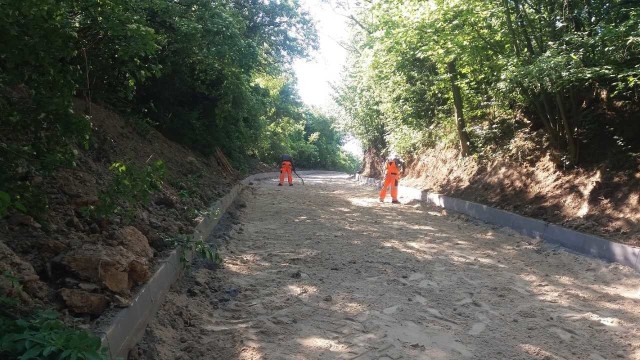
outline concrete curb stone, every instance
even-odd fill
[[[503,210],[480,204],[439,194],[426,192],[415,188],[400,186],[399,191],[403,196],[413,200],[428,202],[436,206],[455,211],[478,219],[491,224],[509,228],[523,235],[542,240],[548,243],[561,246],[579,254],[590,256],[608,262],[615,262],[632,268],[640,272],[640,248],[614,242],[601,237],[583,233],[544,221],[523,216]],[[381,187],[381,181],[376,179],[364,177],[357,173],[355,180],[361,184]]]
[[[171,285],[182,275],[184,267],[180,262],[180,254],[175,249],[162,263],[148,282],[141,287],[135,295],[130,306],[121,310],[106,328],[98,334],[101,338],[103,347],[107,348],[111,359],[126,358],[130,349],[143,337],[145,328],[152,317],[159,308],[170,289]],[[227,210],[244,188],[252,182],[278,177],[279,173],[273,172],[271,173],[262,173],[249,176],[233,187],[227,194],[212,205],[207,214],[196,227],[193,234],[194,238],[206,239],[214,229],[223,213]],[[187,254],[187,258],[191,258],[192,254]]]

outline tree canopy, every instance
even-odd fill
[[[637,113],[640,75],[640,3],[623,0],[570,0],[566,1],[528,0],[453,1],[382,0],[363,3],[355,9],[352,18],[355,31],[349,44],[350,56],[343,82],[338,88],[337,101],[350,116],[349,128],[368,145],[384,152],[388,147],[406,153],[440,141],[456,142],[464,155],[484,149],[489,132],[507,133],[518,127],[544,131],[549,144],[559,153],[558,161],[567,165],[575,165],[585,160],[593,147],[607,143],[615,151],[627,154],[638,149],[640,126],[622,115],[613,120],[607,113]],[[524,125],[514,119],[527,119]]]
[[[213,154],[218,147],[242,170],[249,155],[265,161],[275,161],[279,151],[287,151],[300,157],[302,165],[339,168],[352,166],[339,150],[342,135],[329,124],[327,116],[308,109],[298,98],[295,81],[291,76],[293,59],[311,56],[318,46],[316,30],[310,15],[296,1],[225,0],[221,1],[199,0],[38,0],[14,1],[0,0],[0,168],[0,194],[22,209],[32,185],[30,179],[60,166],[72,166],[76,147],[87,148],[91,142],[91,103],[98,103],[114,109],[129,118],[138,128],[155,127],[168,137],[206,155]],[[85,111],[74,110],[74,98],[84,99]]]

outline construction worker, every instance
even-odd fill
[[[289,186],[293,186],[292,179],[292,173],[295,169],[293,162],[293,160],[291,156],[287,154],[283,154],[281,157],[281,163],[279,183],[278,186],[283,186],[285,174],[287,175],[288,179]]]
[[[381,190],[379,196],[379,201],[383,203],[386,196],[387,188],[391,186],[391,191],[392,203],[399,203],[398,198],[398,184],[400,175],[404,172],[404,164],[394,153],[386,160],[386,172],[384,182]]]

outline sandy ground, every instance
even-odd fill
[[[217,236],[223,242],[224,269],[215,270],[200,261],[177,285],[148,329],[134,357],[150,359],[592,359],[640,359],[640,275],[624,267],[568,253],[510,232],[418,203],[398,205],[378,203],[375,189],[356,185],[344,176],[320,174],[306,178],[306,186],[277,187],[275,180],[256,183],[243,193],[238,207],[222,223]]]

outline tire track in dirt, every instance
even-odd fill
[[[360,187],[343,176],[322,174],[306,177],[307,186],[277,187],[275,181],[257,182],[241,195],[240,206],[224,221],[216,236],[223,241],[224,269],[215,270],[200,261],[175,287],[150,325],[134,357],[153,359],[616,359],[640,359],[640,277],[630,269],[554,249],[506,230],[499,229],[422,204],[378,204],[375,189]]]

